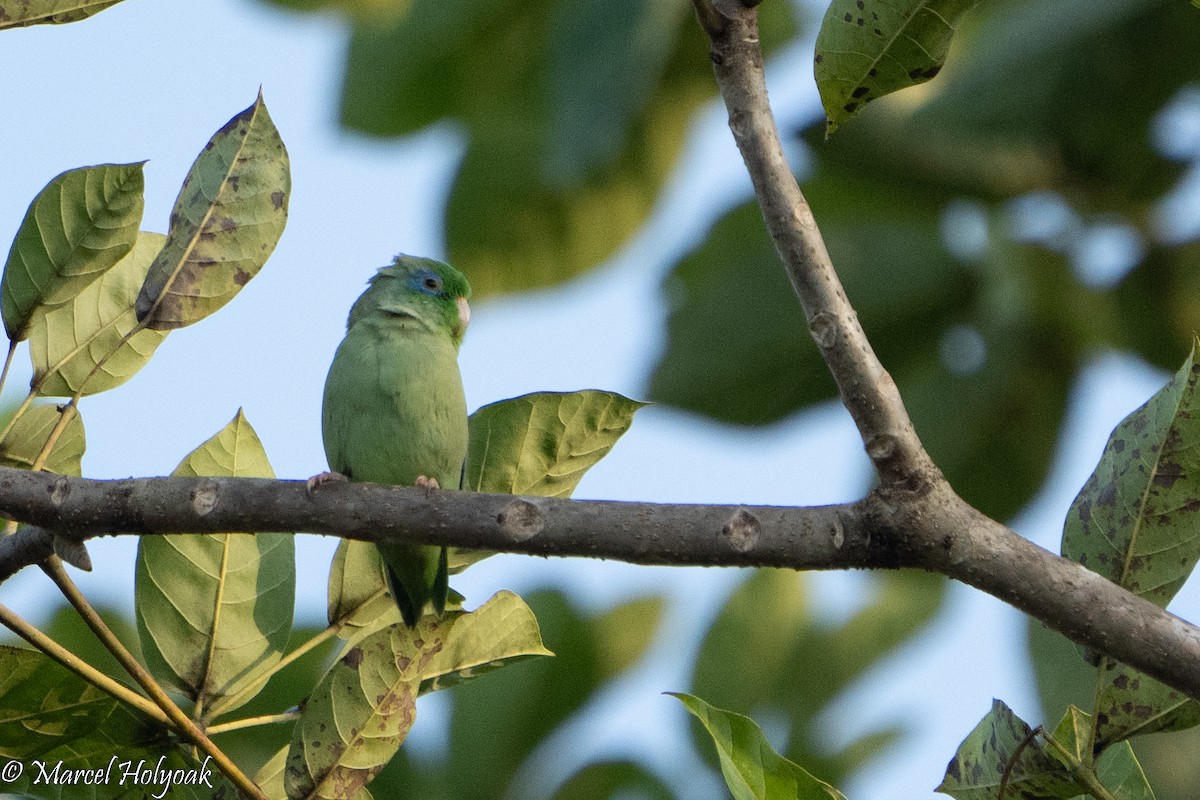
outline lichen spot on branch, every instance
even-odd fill
[[[516,498],[506,504],[497,517],[497,521],[504,535],[510,540],[516,542],[525,541],[537,535],[544,529],[545,523],[544,516],[539,508],[531,502],[520,498]]]
[[[758,518],[743,508],[738,508],[724,525],[722,532],[736,552],[743,553],[750,551],[757,543],[761,530],[761,525]]]

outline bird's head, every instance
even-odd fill
[[[444,330],[449,332],[456,346],[460,344],[470,319],[470,286],[465,276],[452,266],[432,259],[398,254],[391,265],[379,269],[371,279],[369,287],[351,308],[347,327],[353,327],[359,320],[379,314],[421,326],[431,331]]]

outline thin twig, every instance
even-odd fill
[[[2,370],[0,370],[0,393],[2,391],[7,379],[14,357],[18,342],[15,340],[10,339],[7,353]]]
[[[235,694],[227,696],[214,703],[207,712],[202,721],[208,722],[220,716],[226,709],[239,707],[244,699],[256,693],[276,674],[306,654],[338,634],[345,626],[345,620],[339,620],[324,629],[290,652],[269,668],[260,673],[252,682]],[[363,604],[373,599],[375,595],[371,595]],[[383,594],[382,589],[375,594]]]
[[[207,730],[210,735],[216,735],[250,727],[293,722],[300,718],[300,711],[289,711],[276,714],[245,718],[211,726]]]

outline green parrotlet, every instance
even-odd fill
[[[453,267],[434,260],[401,255],[379,270],[349,312],[346,335],[336,352],[324,389],[322,423],[324,445],[330,469],[353,481],[449,489],[460,488],[468,444],[467,411],[457,355],[470,316],[468,279]],[[405,624],[415,627],[429,602],[439,616],[444,610],[449,586],[446,548],[404,544],[377,545],[386,567],[387,581]]]

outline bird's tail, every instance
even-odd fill
[[[446,548],[430,548],[422,547],[418,549],[400,545],[390,545],[380,548],[384,560],[387,583],[399,610],[402,619],[409,628],[415,628],[423,615],[426,604],[432,604],[435,613],[440,617],[444,612],[448,595],[448,556]]]

